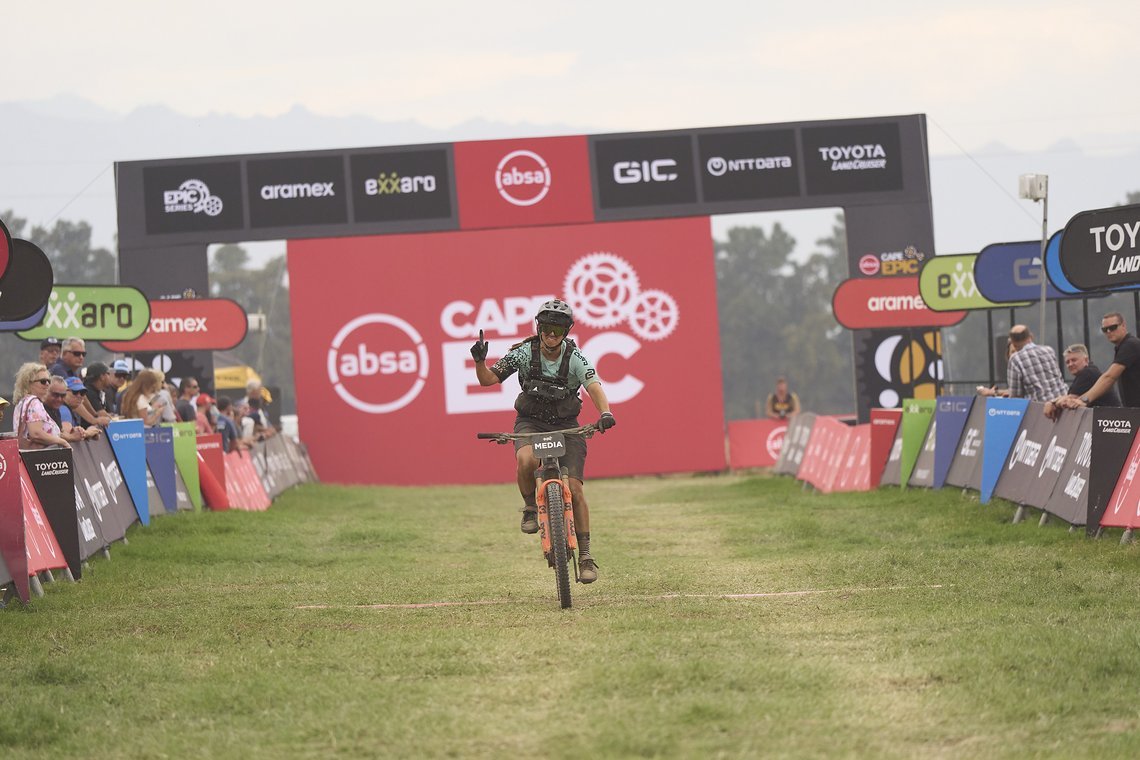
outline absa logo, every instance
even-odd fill
[[[496,188],[503,199],[516,206],[531,206],[540,202],[549,192],[551,185],[551,171],[545,160],[538,154],[528,150],[517,150],[507,154],[501,159],[495,171]]]
[[[399,317],[380,313],[361,315],[347,323],[338,331],[329,348],[327,366],[329,381],[340,398],[357,410],[371,414],[385,414],[399,410],[411,403],[420,393],[425,385],[429,370],[428,352],[420,333],[411,325]]]

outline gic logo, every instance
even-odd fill
[[[196,213],[204,213],[208,216],[217,216],[222,212],[224,203],[221,198],[211,195],[209,188],[205,183],[197,179],[188,179],[180,184],[179,189],[163,191],[165,213],[191,212]]]
[[[387,314],[376,313],[359,316],[344,325],[335,336],[329,349],[327,367],[329,380],[337,394],[354,409],[370,414],[385,414],[404,408],[417,397],[425,385],[429,369],[428,350],[419,332],[403,319]]]
[[[676,180],[679,176],[674,170],[678,163],[672,159],[658,159],[656,160],[632,161],[616,162],[613,167],[613,180],[619,184],[633,184],[641,182],[668,182]]]
[[[517,150],[508,154],[501,159],[495,171],[495,181],[499,194],[508,202],[514,205],[525,207],[537,204],[548,194],[551,184],[551,171],[545,160],[539,154],[526,150]]]

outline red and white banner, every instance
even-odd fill
[[[577,321],[571,334],[602,380],[619,426],[590,440],[586,477],[724,469],[725,461],[719,341],[711,232],[707,217],[670,220],[321,240],[290,241],[288,249],[298,413],[302,434],[321,479],[334,482],[408,484],[513,481],[514,451],[475,439],[476,432],[512,430],[518,378],[487,388],[479,387],[469,350],[482,328],[490,344],[489,364],[534,332],[534,315],[544,301],[557,297],[572,303]],[[587,397],[580,421],[596,420],[597,413]]]
[[[734,469],[774,466],[780,455],[789,423],[784,420],[762,419],[732,421],[728,423],[729,453],[729,466]]]
[[[870,458],[869,462],[870,474],[869,488],[878,488],[891,451],[892,446],[901,423],[902,409],[887,409],[873,408],[870,413],[871,420],[870,447]]]
[[[231,451],[225,454],[225,486],[231,508],[249,511],[265,511],[270,505],[271,501],[255,469],[251,456],[248,452]]]
[[[225,350],[237,346],[245,337],[248,327],[248,318],[243,308],[232,299],[213,298],[209,299],[183,299],[150,301],[151,316],[146,333],[132,341],[100,341],[108,351],[124,353],[176,350],[182,351],[203,350]]]
[[[63,553],[47,520],[24,463],[20,459],[19,474],[23,505],[26,555],[27,559],[27,571],[30,576],[51,569],[61,569],[67,566]]]

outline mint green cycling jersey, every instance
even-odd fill
[[[531,367],[531,343],[527,342],[511,350],[492,365],[491,369],[502,383],[515,372],[519,373],[520,387],[524,387],[529,378]],[[567,386],[573,391],[599,382],[595,370],[575,346],[571,355],[568,371]],[[568,349],[565,340],[557,357],[553,360],[549,360],[540,352],[540,363],[544,377],[557,378],[564,353]]]

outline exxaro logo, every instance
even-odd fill
[[[715,156],[708,159],[706,163],[706,169],[712,176],[719,177],[729,173],[745,171],[759,171],[782,168],[786,169],[792,167],[791,156],[756,157],[732,159],[726,159],[720,156]]]
[[[404,408],[417,397],[425,385],[429,369],[428,350],[419,332],[403,319],[388,314],[374,313],[355,318],[342,327],[334,338],[328,352],[327,367],[328,377],[336,392],[347,404],[360,411],[373,414],[389,413]]]
[[[390,173],[380,172],[377,178],[364,180],[364,189],[368,196],[410,194],[424,192],[430,193],[435,191],[437,187],[436,177],[432,175],[414,176],[400,176],[396,171]]]
[[[655,159],[657,160],[626,161],[616,162],[613,167],[613,180],[619,184],[632,184],[644,182],[670,182],[676,180],[679,176],[676,172],[677,162],[673,159]]]
[[[548,194],[552,182],[551,171],[545,160],[539,154],[526,150],[517,150],[508,154],[501,159],[495,171],[496,186],[502,198],[513,205],[525,207],[537,204]]]
[[[168,190],[163,192],[164,206],[165,213],[178,213],[182,212],[203,213],[210,217],[218,216],[222,211],[224,205],[222,199],[211,194],[207,184],[197,179],[188,179],[180,184],[177,190]]]

